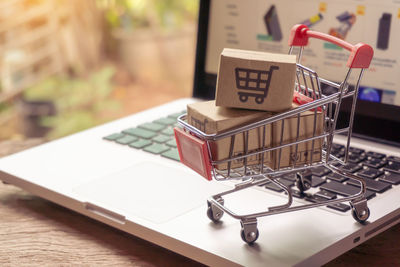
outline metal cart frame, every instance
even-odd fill
[[[368,45],[360,43],[352,45],[338,38],[322,33],[309,30],[305,25],[295,25],[291,31],[289,41],[289,54],[293,53],[293,47],[299,46],[294,101],[301,105],[296,108],[244,126],[218,134],[207,134],[186,122],[186,114],[177,119],[183,129],[175,128],[175,133],[181,162],[190,167],[209,180],[213,179],[221,181],[238,179],[233,189],[211,196],[207,201],[207,215],[212,221],[217,223],[225,212],[241,222],[241,238],[250,245],[258,239],[257,218],[259,217],[323,206],[349,201],[352,209],[352,215],[356,221],[363,223],[367,220],[370,214],[365,195],[366,191],[366,185],[363,179],[343,170],[341,166],[347,163],[355,109],[360,82],[365,69],[369,67],[373,54],[373,49]],[[355,195],[303,205],[293,205],[293,197],[291,189],[275,179],[280,175],[292,173],[296,176],[296,186],[302,193],[311,187],[311,167],[324,166],[333,172],[358,181],[360,185],[360,191]],[[342,83],[338,84],[319,77],[316,72],[300,64],[304,47],[308,44],[308,38],[314,38],[330,42],[351,52],[347,64],[348,70]],[[270,182],[286,191],[288,201],[284,204],[270,207],[265,211],[249,214],[237,214],[225,206],[223,196],[251,187],[264,184]],[[322,140],[321,157],[313,159],[313,153],[310,154],[310,158],[298,165],[296,156],[289,166],[281,166],[281,157],[283,149],[290,147],[297,153],[298,147],[302,144],[311,143],[312,151],[318,140]],[[266,136],[266,126],[271,125],[280,121],[281,133],[280,142],[266,147],[264,142],[258,150],[248,150],[249,130],[258,129],[262,134],[262,141]],[[312,137],[300,138],[299,133],[300,113],[313,111],[314,120]],[[230,139],[230,146],[229,157],[222,159],[214,159],[211,150],[211,144],[225,138]],[[338,128],[336,124],[343,98],[352,98],[352,105],[348,125],[343,128]],[[331,154],[334,134],[345,134],[347,138],[344,158],[340,159]],[[297,119],[297,134],[295,140],[288,143],[283,140],[285,119]],[[239,134],[244,136],[244,152],[238,155],[234,155],[235,137]],[[264,156],[267,152],[272,152],[278,155],[277,167],[272,168],[268,166]],[[350,89],[348,81],[353,69],[360,69],[354,89]],[[321,84],[325,84],[337,89],[335,93],[326,96],[322,93]],[[317,131],[317,116],[323,114],[322,133]],[[248,164],[247,159],[255,156],[259,158],[256,164]],[[231,167],[234,161],[243,161],[243,166],[236,168]],[[221,164],[225,164],[225,169],[220,168]]]

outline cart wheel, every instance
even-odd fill
[[[255,99],[255,102],[258,104],[262,104],[264,101],[264,97],[258,96],[260,97],[256,97]]]
[[[242,93],[239,97],[240,101],[243,102],[247,102],[248,98],[248,96],[246,95],[242,95]]]
[[[356,208],[352,207],[352,215],[355,220],[360,223],[363,224],[366,222],[370,215],[370,209],[368,207],[364,210],[360,211],[362,212],[357,212]]]
[[[216,206],[211,204],[211,202],[207,201],[208,206],[207,211],[207,215],[209,219],[215,223],[218,223],[222,217],[224,213],[223,211]]]
[[[302,194],[305,190],[306,191],[311,188],[311,183],[310,178],[305,177],[304,176],[302,180],[301,175],[303,174],[297,173],[296,174],[296,186]]]
[[[249,232],[246,234],[244,229],[242,226],[241,233],[241,237],[243,241],[250,245],[251,245],[258,239],[259,235],[259,231],[257,228],[255,232]]]
[[[308,190],[311,186],[308,182],[304,181],[304,184],[299,180],[296,181],[296,186],[299,190],[302,193]]]

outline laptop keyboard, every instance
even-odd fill
[[[389,190],[394,186],[400,184],[400,158],[371,151],[366,151],[362,149],[351,147],[349,157],[349,163],[341,168],[363,178],[366,183],[367,190],[366,195],[366,199],[371,199]],[[302,194],[296,189],[295,184],[296,180],[293,174],[283,175],[278,178],[282,183],[292,188],[294,197],[303,199],[310,202],[324,201],[334,199],[340,196],[348,196],[353,195],[359,192],[360,185],[358,181],[333,173],[324,166],[312,168],[312,186],[311,193],[306,192]],[[338,144],[334,144],[332,154],[339,158],[344,158],[344,146]],[[344,212],[350,210],[350,206],[343,203],[329,205],[326,207]],[[277,187],[273,184],[269,183],[264,187],[280,192],[284,190]]]
[[[175,141],[173,128],[177,125],[177,118],[187,111],[183,111],[177,113],[171,114],[165,117],[149,122],[141,124],[136,127],[125,129],[120,132],[111,134],[107,136],[103,137],[103,139],[114,142],[121,145],[125,145],[135,149],[140,149],[147,152],[165,157],[174,160],[179,161],[179,156],[176,143]]]
[[[173,160],[179,161],[179,156],[174,136],[173,127],[177,126],[177,118],[186,111],[171,114],[165,117],[130,128],[103,137],[104,140],[115,142],[116,144],[128,146],[133,149],[138,149]],[[367,191],[366,195],[367,199],[371,199],[389,190],[395,185],[400,184],[400,157],[390,156],[384,154],[352,147],[350,146],[349,163],[341,168],[363,178],[366,181]],[[360,186],[358,181],[333,173],[325,167],[321,166],[312,169],[312,186],[310,191],[303,194],[298,191],[295,185],[296,179],[293,174],[282,175],[277,178],[281,183],[291,188],[295,198],[299,198],[309,202],[315,202],[324,201],[337,198],[339,196],[348,196],[356,194],[359,190]],[[332,149],[332,154],[339,158],[344,158],[344,146],[335,143]],[[350,210],[350,206],[343,203],[328,205],[327,207],[338,211],[345,212]],[[283,189],[277,186],[274,183],[270,182],[265,184],[261,185],[264,189],[283,193]]]

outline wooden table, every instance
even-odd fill
[[[187,258],[115,229],[55,204],[30,194],[12,185],[0,184],[0,266],[45,265],[83,265],[90,266],[94,265],[121,266],[129,265],[138,266],[203,266]],[[351,250],[328,264],[327,266],[400,266],[400,224]],[[29,140],[21,142],[6,142],[0,143],[0,157],[37,144],[41,143],[41,140]]]

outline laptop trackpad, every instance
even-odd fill
[[[227,189],[227,187],[221,184],[207,181],[198,175],[194,175],[174,167],[164,165],[153,162],[141,162],[121,171],[94,180],[87,184],[75,188],[73,191],[86,201],[120,214],[127,217],[132,216],[137,216],[155,223],[160,223],[165,222],[190,210],[205,204],[208,197],[212,195]]]

